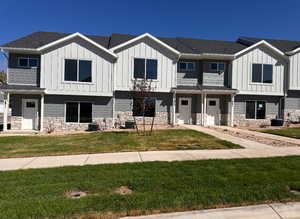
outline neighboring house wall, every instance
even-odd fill
[[[41,74],[41,87],[46,88],[47,93],[54,94],[79,95],[109,96],[112,96],[112,80],[113,60],[102,50],[88,43],[80,38],[75,38],[51,48],[43,53],[41,63],[42,63]],[[65,59],[75,59],[88,60],[92,61],[92,82],[74,82],[64,81],[64,72]]]
[[[289,89],[292,90],[300,90],[300,53],[297,53],[289,57],[290,58],[289,75]]]
[[[284,75],[286,64],[283,60],[269,50],[265,47],[261,46],[253,49],[241,55],[234,60],[232,65],[232,88],[238,89],[240,94],[268,95],[284,95]],[[252,64],[256,63],[261,64],[273,64],[273,84],[252,83]]]
[[[19,58],[27,57],[40,59],[40,55],[21,54],[17,54],[11,53],[9,55],[7,81],[8,84],[15,84],[30,85],[39,86],[40,84],[40,68],[38,67],[27,67],[29,68],[21,67],[19,65]]]
[[[134,58],[140,58],[157,59],[157,80],[152,83],[156,88],[155,92],[170,92],[171,88],[176,86],[177,59],[174,54],[165,48],[153,41],[145,37],[144,39],[137,41],[131,45],[126,46],[115,51],[118,56],[118,60],[115,67],[115,82],[116,86],[115,89],[118,90],[127,91],[132,89],[133,82],[134,76]]]
[[[270,120],[279,116],[280,105],[280,101],[281,97],[277,96],[272,96],[252,95],[238,95],[235,97],[234,112],[234,125],[245,126],[258,125],[262,124],[266,125],[270,125]],[[264,119],[246,119],[246,101],[265,101],[266,103],[266,118]]]
[[[115,93],[115,117],[117,121],[118,122],[122,124],[127,120],[133,120],[132,113],[133,102],[131,94],[128,92],[123,92],[119,91]],[[155,124],[168,124],[171,122],[172,102],[172,94],[166,93],[152,93],[151,96],[152,97],[156,98],[156,113]],[[148,124],[151,124],[152,120],[152,118],[146,118]],[[142,118],[138,118],[138,122],[140,122]]]
[[[179,60],[178,64],[177,65],[177,85],[192,86],[197,86],[199,83],[201,71],[200,68],[200,62],[197,60]],[[179,68],[180,61],[193,62],[195,63],[195,70],[193,71],[184,71]]]

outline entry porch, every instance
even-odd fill
[[[225,125],[229,126],[233,126],[234,122],[234,101],[237,90],[228,88],[220,87],[196,87],[192,89],[191,87],[179,87],[174,91],[175,105],[174,120],[176,124],[193,124],[205,126]]]

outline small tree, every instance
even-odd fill
[[[146,128],[146,117],[152,117],[151,127],[150,130],[149,135],[152,135],[154,122],[155,120],[155,108],[154,111],[151,107],[151,103],[150,105],[149,102],[153,96],[152,93],[155,89],[156,88],[152,86],[152,80],[142,79],[135,79],[133,82],[133,87],[131,93],[132,98],[134,101],[132,105],[133,116],[137,133],[145,136],[147,135]],[[137,124],[137,120],[136,117],[139,117],[137,116],[142,116],[142,121],[143,130],[141,134]]]

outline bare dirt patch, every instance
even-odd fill
[[[66,195],[68,198],[75,199],[81,198],[87,196],[87,193],[82,191],[68,191],[70,192],[66,192]]]
[[[263,137],[253,134],[243,133],[245,132],[234,131],[229,129],[225,129],[217,127],[210,127],[213,129],[220,132],[227,134],[244,139],[257,142],[260,143],[277,147],[293,147],[297,146],[299,147],[300,145],[284,141],[271,139],[272,138]]]
[[[133,193],[132,187],[131,189],[129,186],[121,186],[114,191],[116,194],[125,195],[129,195]]]

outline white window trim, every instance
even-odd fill
[[[249,84],[258,85],[273,86],[274,84],[274,66],[273,64],[257,63],[252,63],[251,68],[251,80],[250,78],[251,83]],[[263,80],[264,73],[263,68],[264,70],[263,65],[271,65],[272,67],[272,83],[264,83]],[[254,64],[258,64],[261,65],[262,71],[261,82],[253,82],[253,66]]]
[[[18,57],[18,67],[21,68],[37,68],[41,65],[40,64],[39,58],[24,57]],[[30,59],[38,61],[37,62],[37,66],[31,66],[29,65],[29,61]],[[21,66],[20,64],[20,60],[22,59],[27,59],[27,66]]]
[[[132,63],[133,68],[132,73],[133,71],[132,76],[132,81],[137,80],[146,80],[156,82],[158,81],[158,70],[159,68],[158,59],[152,58],[145,58],[137,57],[133,57],[133,65]],[[143,59],[145,60],[145,64],[144,68],[145,68],[144,78],[135,78],[134,75],[134,60],[136,59]],[[156,60],[157,62],[157,79],[148,79],[146,78],[147,74],[146,75],[147,69],[147,63],[146,65],[147,60]]]
[[[80,59],[68,58],[64,58],[63,61],[63,70],[64,76],[63,74],[63,79],[62,83],[66,83],[70,84],[68,83],[83,84],[94,84],[93,79],[94,78],[93,75],[93,61],[90,59]],[[87,82],[79,81],[79,61],[90,61],[91,63],[91,82]],[[67,60],[76,60],[77,62],[77,80],[75,81],[71,81],[65,80],[65,61]]]
[[[193,61],[179,61],[179,71],[183,71],[192,72],[196,70],[196,63]],[[186,68],[185,69],[181,68],[180,69],[180,65],[181,63],[185,63],[186,64]],[[192,64],[193,66],[193,68],[191,69],[188,68],[188,64]]]
[[[209,62],[209,70],[213,72],[222,72],[222,73],[226,71],[226,63],[224,62]],[[212,64],[217,64],[217,70],[213,69],[212,70],[212,66],[211,68]],[[224,70],[220,70],[219,67],[220,64],[223,64],[224,66]]]
[[[265,120],[267,115],[266,116],[267,110],[267,101],[263,100],[247,100],[245,102],[245,119],[248,120]],[[265,104],[265,118],[263,119],[257,119],[257,103],[258,101],[260,102],[264,102]],[[246,118],[247,108],[247,102],[255,102],[255,118]]]
[[[65,101],[64,104],[64,122],[67,124],[90,124],[91,122],[81,123],[80,120],[80,103],[88,103],[92,104],[92,121],[93,123],[93,110],[94,102],[90,101]],[[77,122],[67,122],[66,119],[66,114],[67,106],[66,108],[67,103],[77,103],[78,105],[78,109]]]

